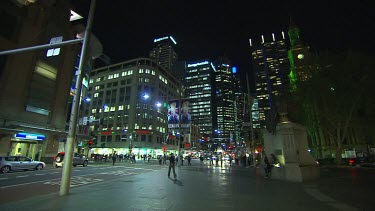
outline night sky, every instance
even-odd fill
[[[277,1],[213,0],[170,1],[166,0],[97,0],[95,15],[93,22],[93,32],[100,40],[104,49],[104,53],[110,57],[114,63],[143,56],[147,56],[153,45],[153,38],[172,35],[178,43],[177,52],[180,60],[192,61],[202,59],[213,59],[218,56],[226,55],[241,73],[250,72],[250,57],[249,38],[259,39],[262,34],[270,36],[275,33],[287,32],[290,16],[301,30],[302,39],[314,49],[320,50],[325,49],[358,49],[371,52],[375,46],[374,38],[375,34],[375,10],[370,1],[310,1]],[[87,17],[90,0],[74,0],[72,2],[78,11]]]

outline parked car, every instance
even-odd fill
[[[36,161],[28,157],[24,156],[0,156],[0,172],[3,173],[7,173],[11,171],[20,170],[30,170],[28,169],[40,170],[45,168],[45,163],[41,161]]]
[[[78,153],[74,153],[73,156],[73,162],[72,162],[74,167],[76,167],[78,165],[83,165],[81,166],[86,167],[88,164],[88,159],[83,155]],[[61,167],[63,166],[64,162],[65,152],[60,152],[54,157],[54,161],[53,164],[56,168]]]
[[[364,164],[369,163],[370,159],[367,157],[355,157],[357,158],[352,158],[348,160],[348,164],[352,166],[358,166],[356,165],[360,166]]]

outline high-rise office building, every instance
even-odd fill
[[[168,150],[177,150],[178,140],[168,138],[168,126],[167,122],[168,102],[171,99],[181,99],[180,82],[154,60],[147,58],[137,58],[97,69],[91,71],[89,80],[90,88],[86,96],[91,100],[85,106],[84,116],[93,120],[88,124],[89,129],[96,137],[92,153],[105,154],[113,154],[112,148],[119,154],[125,154],[131,151],[138,155],[149,154],[153,155],[162,154],[162,146],[166,145]]]
[[[215,82],[215,67],[212,62],[205,60],[201,61],[189,62],[188,61],[186,69],[186,82],[185,80],[187,98],[188,98],[191,104],[191,120],[192,124],[199,126],[201,134],[206,137],[212,138],[215,129],[217,129],[216,99],[216,94],[213,86]]]
[[[175,46],[178,44],[172,36],[163,36],[165,37],[155,38],[154,41],[154,45],[152,50],[149,55],[150,57],[151,58],[157,61],[159,65],[168,71],[171,71],[172,75],[176,76],[177,74],[173,72],[172,68],[176,63],[178,59],[178,56],[175,50]]]
[[[235,133],[235,123],[236,111],[235,105],[236,93],[235,80],[234,74],[236,74],[232,72],[232,67],[227,59],[221,58],[216,60],[215,84],[216,100],[217,124],[217,128],[215,129],[216,137],[224,139],[229,145],[229,141],[231,134]]]
[[[254,68],[256,87],[256,94],[258,102],[259,114],[259,124],[261,128],[265,128],[267,124],[266,119],[270,120],[274,117],[267,117],[267,115],[275,115],[277,103],[281,100],[283,95],[289,88],[289,80],[290,66],[288,56],[288,44],[285,33],[277,34],[272,33],[271,35],[267,36],[262,35],[258,41],[254,41],[250,38],[250,43],[252,54],[253,68]]]

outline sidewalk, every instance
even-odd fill
[[[70,194],[62,198],[56,193],[36,197],[17,202],[0,205],[0,210],[4,211],[13,210],[41,210],[45,211],[76,210],[147,210],[169,210],[173,211],[194,210],[213,210],[217,211],[224,210],[312,210],[342,210],[328,202],[312,196],[316,190],[311,184],[307,189],[303,184],[263,179],[256,168],[241,168],[223,169],[218,167],[198,166],[176,168],[178,177],[176,181],[167,177],[167,168],[162,168],[158,171],[125,177],[110,181],[70,189]]]

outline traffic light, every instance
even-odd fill
[[[91,140],[89,140],[88,143],[90,150],[92,147],[93,141]]]

